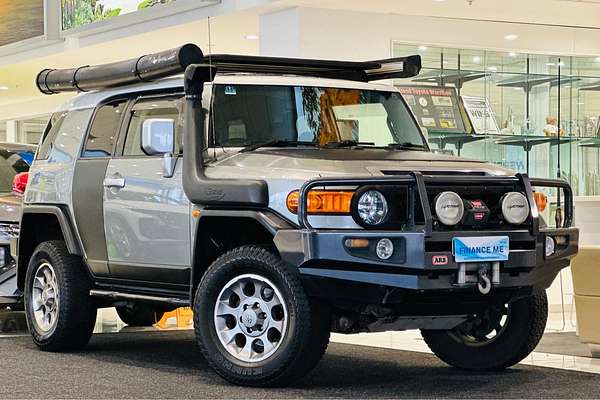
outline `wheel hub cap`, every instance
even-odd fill
[[[287,309],[280,293],[270,281],[257,275],[250,274],[237,277],[228,282],[220,293],[215,306],[214,323],[220,342],[231,355],[240,360],[247,362],[257,362],[265,359],[273,354],[279,346],[287,328]]]

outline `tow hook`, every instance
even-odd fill
[[[489,293],[491,290],[491,282],[489,277],[488,276],[488,269],[486,268],[481,268],[478,272],[478,281],[477,286],[480,293],[485,295]]]

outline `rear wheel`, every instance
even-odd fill
[[[95,323],[97,310],[89,294],[90,288],[90,281],[82,261],[79,257],[69,254],[64,243],[60,241],[46,241],[37,246],[30,260],[26,275],[24,300],[27,321],[30,332],[36,345],[42,350],[51,351],[76,350],[84,347],[90,339]]]
[[[130,305],[116,307],[117,313],[122,321],[129,326],[140,327],[151,326],[161,320],[164,314],[164,311],[157,310],[151,305],[135,303]]]
[[[483,313],[451,330],[421,330],[423,338],[435,355],[445,362],[456,367],[469,370],[499,370],[515,365],[532,352],[539,342],[543,334],[547,322],[548,308],[546,293],[543,291],[532,296],[523,298],[507,304],[500,304],[490,307]]]
[[[220,257],[209,267],[198,288],[194,302],[194,323],[196,336],[204,356],[215,370],[226,379],[236,384],[254,386],[272,386],[284,384],[304,375],[316,365],[325,351],[329,337],[329,312],[307,297],[297,274],[289,270],[278,256],[263,248],[255,246],[245,246],[233,250]]]

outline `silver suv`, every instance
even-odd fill
[[[193,306],[195,335],[206,359],[221,376],[237,384],[258,386],[286,384],[310,371],[324,354],[331,332],[351,333],[419,329],[432,351],[447,363],[463,369],[494,370],[513,366],[535,349],[548,319],[545,290],[578,249],[578,229],[571,227],[573,212],[571,188],[563,181],[537,180],[483,162],[434,154],[399,92],[393,86],[377,84],[371,81],[415,76],[421,67],[419,56],[367,62],[348,62],[204,54],[193,45],[110,65],[61,70],[44,70],[37,77],[38,88],[48,94],[74,90],[87,91],[67,103],[54,115],[37,152],[25,198],[18,248],[18,282],[25,295],[27,318],[34,341],[42,350],[59,351],[83,348],[91,336],[98,307],[116,306],[124,321],[139,325],[153,323],[158,313],[181,306]],[[540,187],[558,187],[556,218],[551,228],[537,212],[546,199]]]

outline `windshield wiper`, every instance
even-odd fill
[[[251,144],[243,148],[240,152],[250,152],[262,147],[286,147],[302,145],[315,146],[315,143],[309,142],[296,141],[277,139],[273,140]]]
[[[344,141],[329,142],[327,143],[322,147],[327,148],[341,148],[345,147],[366,146],[373,146],[376,144],[372,142],[361,142],[354,140],[342,140]]]
[[[409,142],[404,142],[402,143],[389,143],[387,147],[391,149],[398,150],[425,150],[426,148],[425,146],[421,144],[417,144]]]

